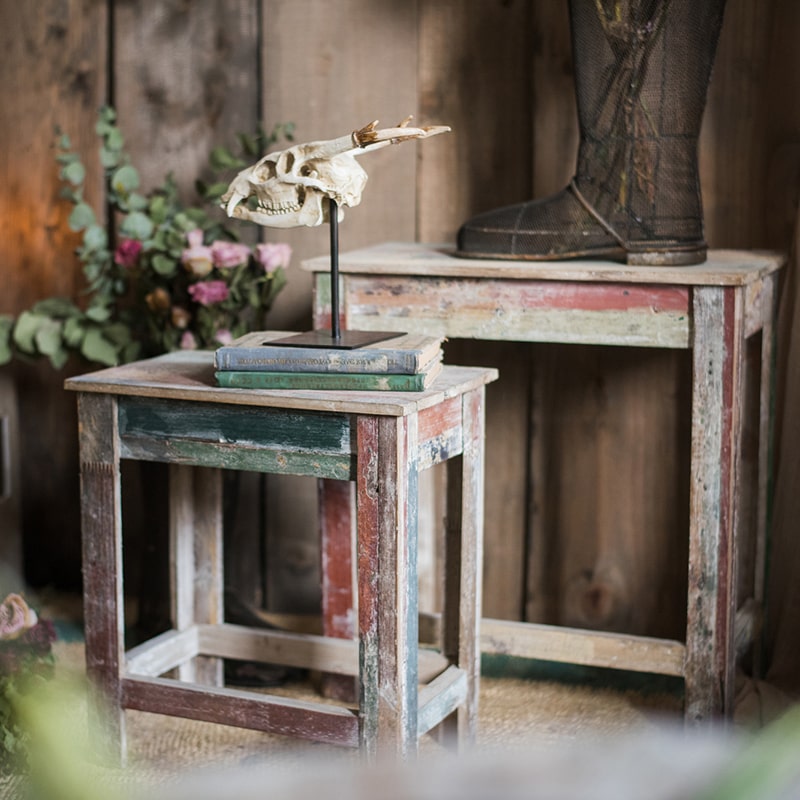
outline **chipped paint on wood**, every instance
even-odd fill
[[[342,279],[350,326],[367,330],[389,325],[404,326],[433,335],[441,336],[503,340],[645,346],[687,348],[689,333],[689,293],[686,287],[664,286],[639,287],[623,284],[590,284],[578,286],[560,281],[518,281],[417,276],[407,277],[344,275]]]
[[[123,681],[123,701],[126,708],[227,725],[350,747],[358,747],[358,717],[353,711],[333,706],[307,702],[227,688],[208,688],[164,678],[128,678]]]
[[[349,480],[353,476],[355,456],[323,453],[305,453],[292,450],[249,448],[235,444],[218,444],[186,440],[151,440],[145,437],[126,436],[121,442],[122,457],[136,459],[188,464],[229,469]]]
[[[693,349],[694,380],[690,508],[689,573],[685,682],[686,686],[686,717],[691,722],[732,711],[734,684],[733,624],[735,613],[736,485],[739,463],[741,408],[741,382],[744,353],[744,316],[741,291],[710,287],[694,291],[695,339]]]
[[[144,433],[148,438],[173,440],[206,441],[255,447],[274,448],[278,445],[283,450],[289,450],[336,453],[348,453],[352,452],[349,415],[339,414],[276,410],[268,415],[257,409],[237,408],[233,413],[229,405],[209,403],[188,406],[180,403],[138,398],[121,398],[119,406],[119,423],[121,436],[134,436]]]

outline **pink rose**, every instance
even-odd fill
[[[189,286],[188,291],[193,300],[201,305],[208,306],[224,301],[228,297],[229,293],[227,284],[221,280],[214,280],[210,281],[201,281]]]
[[[211,255],[214,265],[219,268],[230,268],[238,266],[247,262],[250,256],[250,248],[246,245],[239,243],[218,240],[212,243],[211,248]]]
[[[38,619],[36,614],[19,594],[9,594],[0,606],[0,640],[10,640],[15,639],[37,624]]]
[[[287,268],[290,262],[292,251],[291,245],[284,243],[264,243],[256,245],[255,251],[255,258],[262,266],[267,273],[272,272],[280,267]]]
[[[230,344],[233,340],[233,336],[230,330],[226,329],[220,329],[215,332],[214,338],[216,342],[222,345]]]
[[[114,254],[114,262],[119,265],[126,268],[130,268],[135,265],[142,250],[143,245],[140,241],[133,239],[122,239],[119,243]]]
[[[211,248],[203,245],[203,232],[199,229],[195,229],[187,234],[188,248],[184,249],[181,255],[181,261],[187,271],[198,277],[203,277],[212,271],[213,265]]]
[[[192,350],[197,349],[197,342],[195,336],[189,331],[184,331],[181,337],[180,342],[180,348],[186,350]]]

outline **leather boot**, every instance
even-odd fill
[[[569,0],[580,136],[576,173],[569,185],[555,196],[481,213],[465,223],[458,232],[457,255],[471,258],[541,260],[603,257],[644,265],[686,265],[704,262],[706,253],[697,161],[697,143],[725,0]]]

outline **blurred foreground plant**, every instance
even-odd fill
[[[0,606],[0,772],[26,769],[28,765],[30,734],[16,712],[16,705],[20,698],[37,691],[47,679],[52,678],[54,663],[52,645],[56,637],[54,625],[48,620],[42,620],[19,593],[8,594]]]

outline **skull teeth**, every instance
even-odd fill
[[[272,215],[292,213],[299,211],[302,207],[300,203],[286,203],[267,205],[260,201],[257,204],[257,211]]]

